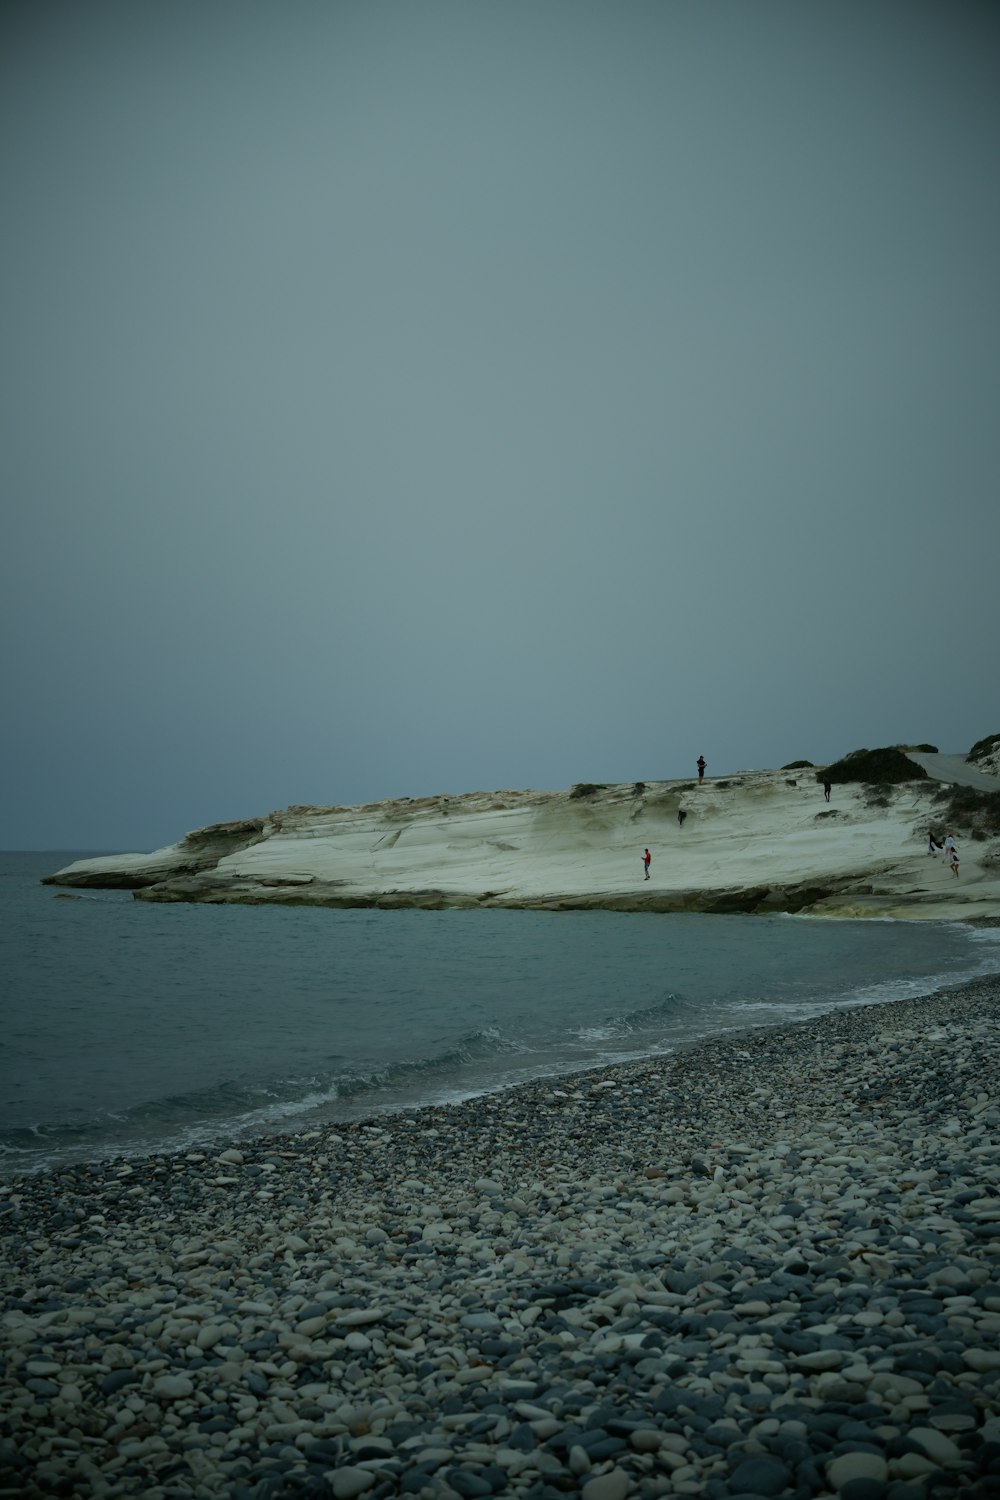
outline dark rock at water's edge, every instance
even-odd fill
[[[875,894],[870,872],[852,874],[821,882],[811,881],[797,884],[662,891],[600,891],[512,897],[502,892],[484,891],[478,894],[437,889],[387,891],[363,893],[337,882],[305,877],[220,877],[210,873],[174,877],[133,890],[134,899],[152,903],[276,904],[347,909],[420,909],[433,911],[483,909],[570,911],[615,911],[629,913],[777,914],[799,912],[846,895],[863,898]]]

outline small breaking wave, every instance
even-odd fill
[[[0,1134],[0,1176],[36,1172],[76,1163],[116,1157],[131,1158],[188,1151],[225,1140],[267,1134],[272,1129],[282,1131],[288,1121],[335,1104],[338,1094],[336,1084],[323,1084],[315,1078],[284,1081],[271,1087],[224,1084],[208,1091],[174,1095],[120,1111],[107,1111],[92,1119],[4,1129]]]
[[[206,1090],[168,1095],[124,1110],[107,1110],[93,1118],[10,1128],[0,1131],[0,1176],[48,1170],[64,1165],[119,1156],[130,1157],[175,1153],[212,1144],[287,1130],[305,1119],[342,1119],[482,1092],[510,1069],[493,1065],[495,1060],[530,1053],[531,1047],[493,1026],[470,1032],[452,1046],[432,1055],[296,1078],[290,1077],[253,1085],[228,1082]]]
[[[589,1042],[616,1041],[642,1033],[650,1034],[667,1027],[674,1031],[685,1024],[694,1012],[694,1006],[681,995],[671,992],[652,1004],[617,1014],[570,1029],[570,1036],[578,1041]]]

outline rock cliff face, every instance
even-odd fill
[[[47,878],[52,885],[131,887],[139,900],[429,908],[507,907],[560,910],[682,911],[924,916],[1000,915],[1000,879],[989,861],[990,848],[966,844],[960,882],[927,852],[927,827],[933,819],[932,782],[917,780],[886,788],[837,786],[828,805],[811,772],[799,777],[786,771],[747,772],[703,784],[668,782],[575,787],[561,792],[508,791],[394,800],[357,807],[291,807],[263,818],[211,826],[155,853],[83,860]],[[645,881],[641,861],[644,847],[652,850],[651,880]]]
[[[180,842],[151,853],[105,856],[79,861],[45,878],[42,883],[79,887],[140,889],[169,878],[182,877],[217,868],[221,859],[261,841],[265,836],[265,819],[251,819],[217,824],[188,833]]]

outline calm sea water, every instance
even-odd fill
[[[0,1175],[116,1155],[180,1149],[461,1097],[600,1064],[674,1050],[708,1034],[811,1017],[833,1007],[891,1000],[1000,970],[1000,932],[946,924],[602,913],[346,911],[137,903],[128,892],[59,893],[38,880],[81,854],[0,854],[0,967],[4,993],[0,1039]]]

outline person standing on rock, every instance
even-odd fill
[[[696,761],[698,776],[698,782],[700,786],[703,782],[706,766],[706,762],[704,756],[700,755]]]
[[[949,867],[956,880],[959,876],[959,858],[956,846],[952,845],[948,859]]]
[[[644,852],[643,862],[644,870],[644,876],[645,880],[650,880],[650,871],[651,855],[649,850],[647,847]]]
[[[831,782],[826,779],[823,782],[824,797],[826,802],[829,803],[831,791]]]
[[[953,833],[949,831],[946,836],[944,847],[944,857],[946,862],[950,863],[952,854],[955,852],[955,839]]]

